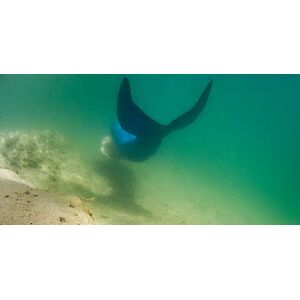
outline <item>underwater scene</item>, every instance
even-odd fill
[[[138,75],[0,75],[0,224],[300,224],[300,75],[164,75]]]

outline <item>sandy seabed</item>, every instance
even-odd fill
[[[222,218],[222,213],[215,210],[216,205],[211,205],[207,199],[214,199],[213,195],[203,189],[201,195],[197,195],[197,205],[186,199],[195,198],[193,194],[187,193],[187,182],[175,181],[179,184],[174,186],[173,178],[167,180],[171,170],[167,164],[164,170],[160,165],[161,178],[152,177],[153,172],[151,168],[142,167],[108,159],[103,156],[88,158],[78,152],[59,134],[48,131],[37,132],[15,131],[13,132],[0,132],[0,224],[119,224],[214,224],[222,221],[226,223]],[[230,220],[234,220],[234,216],[230,216]]]
[[[94,224],[94,220],[92,211],[84,206],[80,198],[73,196],[59,196],[46,191],[35,189],[20,180],[19,181],[16,173],[13,181],[11,178],[7,179],[8,176],[3,176],[3,173],[11,175],[14,173],[1,170],[2,176],[0,178],[0,225],[7,224],[26,225],[33,224],[49,224]]]
[[[0,133],[0,224],[148,224],[154,222],[152,214],[136,203],[135,196],[136,183],[131,171],[119,163],[99,157],[92,161],[86,160],[80,153],[76,152],[63,136],[49,131],[35,132],[14,131]]]
[[[8,132],[0,134],[0,224],[93,224],[95,223],[92,211],[81,198],[70,193],[59,193],[59,189],[71,182],[75,185],[81,184],[84,188],[88,181],[84,181],[87,170],[83,170],[84,174],[74,169],[74,162],[79,161],[73,158],[65,142],[62,137],[56,134],[47,131],[40,133]],[[57,186],[60,181],[62,186]]]

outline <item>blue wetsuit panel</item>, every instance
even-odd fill
[[[134,161],[143,161],[153,155],[157,150],[159,144],[155,144],[153,145],[146,142],[140,139],[136,136],[127,132],[122,128],[117,121],[112,127],[111,132],[112,137],[122,155],[127,159]]]
[[[119,122],[117,122],[113,125],[112,132],[113,136],[116,143],[121,146],[135,141],[136,140],[136,136],[131,134],[126,131],[120,126]]]

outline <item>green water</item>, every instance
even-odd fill
[[[186,129],[174,133],[165,140],[157,154],[144,163],[106,161],[99,152],[99,142],[108,132],[116,117],[116,100],[122,75],[0,75],[0,131],[39,130],[49,129],[62,134],[71,142],[73,148],[105,177],[113,190],[112,196],[104,201],[96,198],[90,204],[94,209],[98,223],[128,224],[138,223],[155,224],[300,224],[300,76],[296,75],[129,75],[135,102],[157,121],[166,124],[193,105],[210,79],[214,80],[211,94],[206,109],[196,122]]]

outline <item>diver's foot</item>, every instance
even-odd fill
[[[111,142],[111,137],[107,136],[105,137],[104,137],[101,143],[100,151],[107,157],[110,157],[109,152],[109,145]]]
[[[111,136],[108,136],[104,137],[101,143],[100,151],[107,157],[110,158],[116,159],[120,158],[120,154]]]

